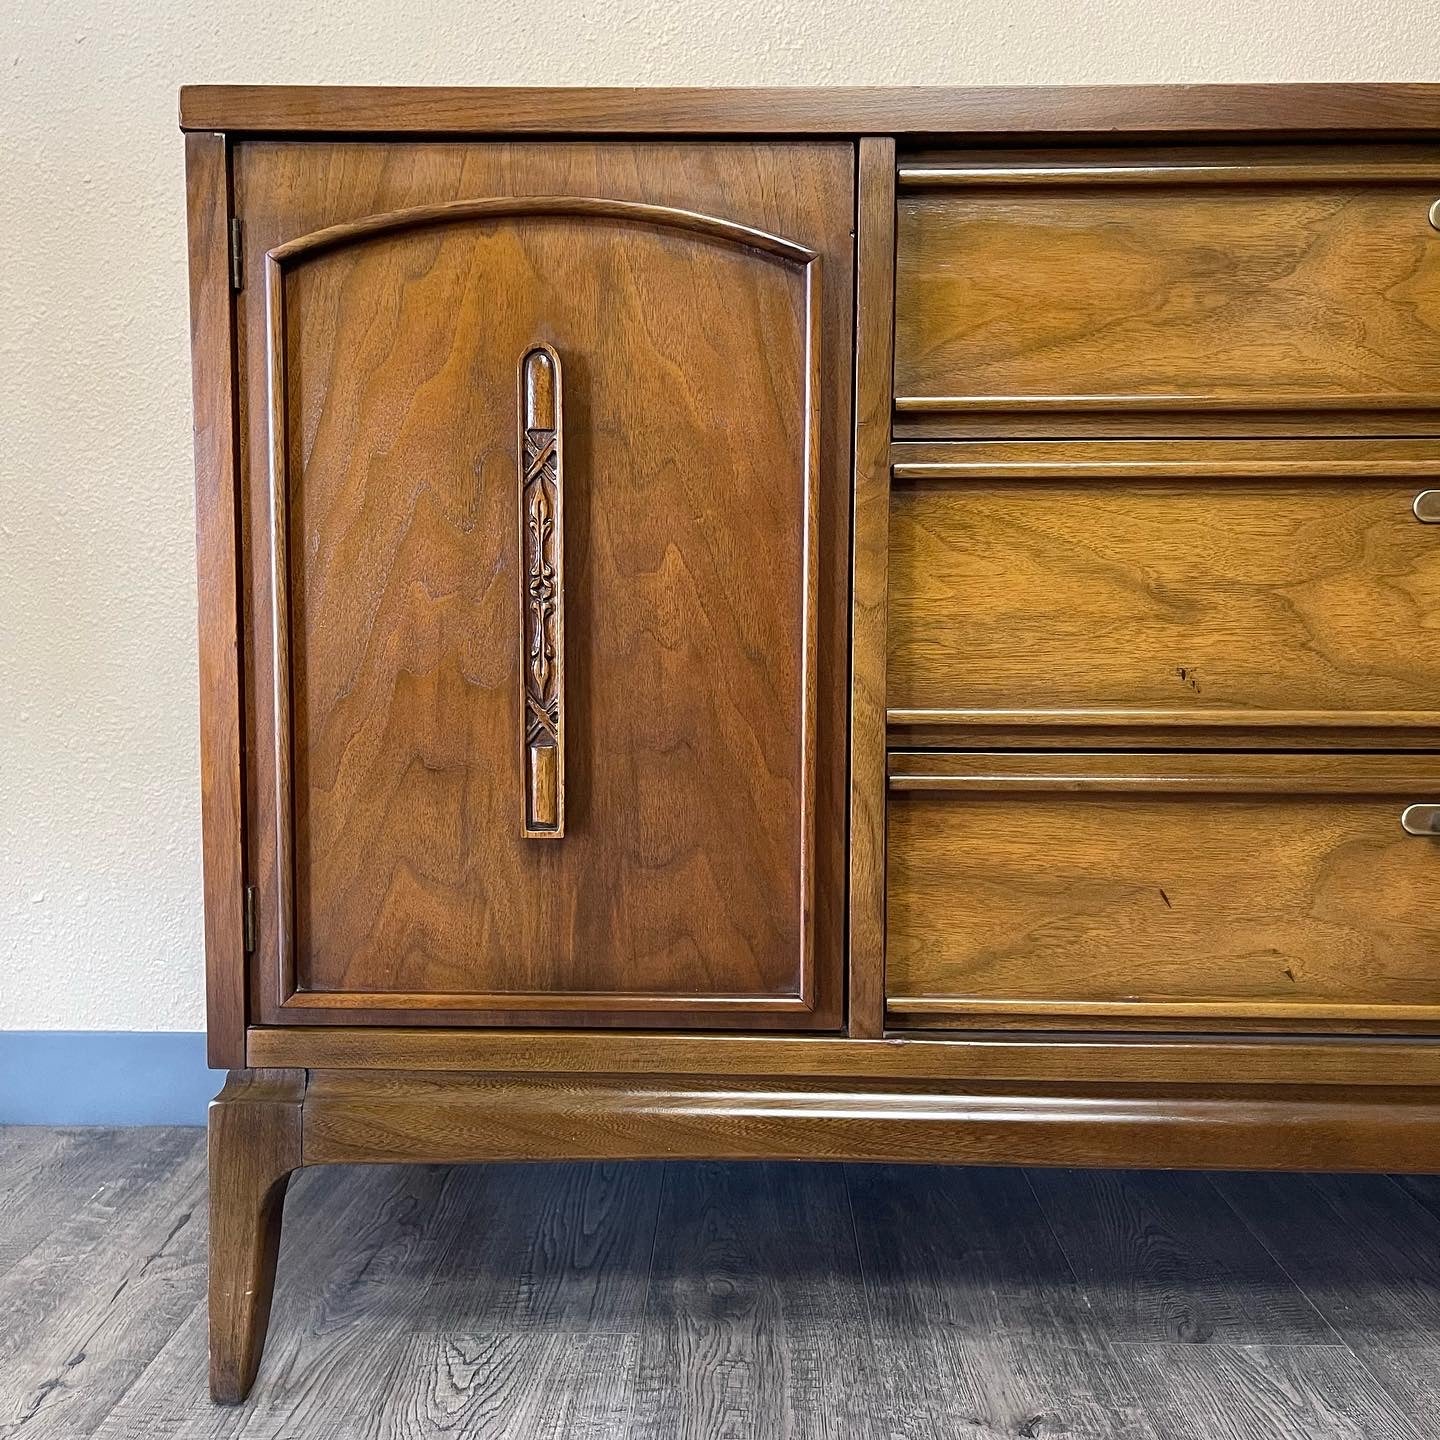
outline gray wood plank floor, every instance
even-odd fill
[[[1440,1436],[1440,1179],[1189,1175],[844,1166],[675,1164],[337,1168],[303,1172],[291,1186],[269,1349],[252,1399],[234,1410],[211,1407],[205,1395],[205,1150],[200,1130],[57,1130],[0,1128],[0,1437],[13,1440],[413,1440],[433,1436],[531,1440],[768,1440],[933,1440],[1067,1436],[1098,1440],[1384,1440]]]

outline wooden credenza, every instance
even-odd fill
[[[184,91],[195,387],[207,974],[211,1063],[232,1073],[211,1110],[211,1388],[224,1401],[248,1392],[262,1349],[286,1178],[304,1164],[580,1157],[805,1157],[1041,1164],[1440,1170],[1440,86],[1306,86],[1043,90],[575,91],[193,88]]]

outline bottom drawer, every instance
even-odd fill
[[[1440,1028],[1440,833],[1440,764],[1435,757],[1382,755],[1000,754],[903,752],[891,756],[887,862],[887,1010],[892,1027],[931,1028],[1398,1030]]]

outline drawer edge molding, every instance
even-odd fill
[[[1146,793],[1179,793],[1399,795],[1421,803],[1440,796],[1440,757],[1428,764],[1405,755],[1251,754],[1080,752],[994,753],[899,751],[891,753],[888,770],[890,791],[1018,792],[1124,791]]]
[[[1175,731],[1196,729],[1235,730],[1289,730],[1307,732],[1381,731],[1396,730],[1408,733],[1432,731],[1440,743],[1440,711],[1288,711],[1284,710],[1099,708],[1083,709],[890,708],[886,715],[890,731],[907,732],[946,728],[1084,729],[1133,726]]]
[[[1239,414],[1278,412],[1426,412],[1440,410],[1440,392],[1406,393],[1390,392],[1313,394],[1251,391],[1241,395],[1201,392],[1179,393],[1140,393],[973,395],[897,394],[894,404],[898,414],[943,414],[961,412],[1001,415],[1018,412],[1046,414],[1072,412],[1181,412],[1198,411]]]
[[[1310,1001],[1230,1000],[1219,1001],[1122,999],[1104,1000],[1031,999],[1005,996],[923,995],[896,994],[887,998],[887,1014],[898,1016],[975,1016],[977,1020],[998,1015],[1037,1018],[1113,1020],[1127,1018],[1150,1020],[1344,1022],[1359,1024],[1393,1022],[1424,1023],[1440,1021],[1440,1004],[1364,1003]]]
[[[1175,459],[1058,460],[934,459],[925,460],[897,458],[892,465],[892,478],[897,481],[952,480],[988,481],[1047,480],[1082,481],[1205,480],[1293,480],[1299,483],[1329,480],[1420,480],[1440,478],[1440,459],[1358,458],[1352,460],[1256,459],[1238,456],[1233,459],[1197,460]]]
[[[1248,161],[1158,161],[1130,163],[990,164],[900,163],[896,182],[901,190],[959,189],[992,186],[1002,187],[1189,185],[1269,185],[1430,183],[1440,179],[1440,160],[1409,159],[1384,161],[1262,160]]]

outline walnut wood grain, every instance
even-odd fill
[[[1413,1171],[1440,1170],[1440,1110],[1425,1090],[1394,1088],[1191,1086],[949,1086],[927,1083],[662,1077],[640,1084],[632,1077],[539,1077],[316,1070],[311,1074],[305,1107],[305,1164],[373,1162],[446,1163],[499,1159],[590,1158],[762,1159],[769,1158],[1061,1166],[1142,1165],[1148,1168],[1355,1170],[1381,1168],[1399,1154]]]
[[[1439,929],[1427,903],[1440,871],[1440,852],[1429,839],[1408,836],[1398,822],[1405,804],[1440,794],[1440,766],[1427,756],[975,755],[895,757],[889,813],[887,1000],[893,1023],[927,1025],[1000,1023],[1079,1028],[1135,1024],[1224,1027],[1238,1021],[1275,1029],[1344,1026],[1375,1031],[1440,1022]]]
[[[1425,1038],[1306,1037],[1028,1034],[915,1035],[872,1040],[823,1036],[662,1035],[649,1032],[439,1029],[332,1026],[322,1029],[252,1028],[248,1036],[248,1059],[256,1066],[310,1065],[322,1069],[462,1071],[508,1073],[785,1076],[1122,1083],[1208,1083],[1220,1074],[1233,1084],[1373,1085],[1440,1085],[1440,1042]]]
[[[180,95],[180,124],[184,129],[258,133],[601,134],[863,135],[1028,134],[1282,133],[1425,132],[1440,130],[1440,86],[1430,84],[1308,84],[1014,87],[619,88],[299,86],[183,86]]]
[[[1433,197],[1435,160],[1392,162],[1382,147],[1330,155],[1297,149],[1287,161],[1258,163],[1235,151],[1226,166],[1168,163],[1146,170],[1142,153],[1117,185],[1112,152],[1091,155],[1097,173],[1087,178],[1084,158],[997,167],[994,178],[950,188],[901,191],[897,221],[896,404],[901,412],[1189,410],[1440,408],[1434,356],[1440,343],[1440,240],[1425,218]]]
[[[922,717],[992,724],[1018,712],[1059,719],[1066,712],[1182,724],[1318,729],[1437,728],[1440,715],[1440,548],[1412,510],[1415,498],[1440,472],[1433,445],[1424,441],[1114,442],[897,445],[891,508],[889,695],[892,724],[916,724]]]
[[[884,889],[886,705],[886,630],[893,352],[895,149],[892,139],[861,139],[857,171],[854,484],[852,567],[850,720],[850,858],[848,942],[849,976],[848,1031],[853,1036],[877,1037],[884,1028]]]
[[[248,250],[270,274],[269,325],[242,294],[252,338],[250,392],[272,402],[250,408],[255,443],[274,452],[269,505],[250,503],[275,562],[251,571],[250,653],[266,704],[256,704],[257,780],[260,898],[256,1002],[265,1018],[380,1023],[390,1016],[605,1024],[834,1025],[838,1022],[845,693],[827,677],[843,672],[849,257],[853,156],[842,146],[411,146],[401,167],[388,145],[294,147],[245,144],[236,174]],[[510,819],[523,804],[516,678],[517,602],[515,364],[537,339],[553,346],[566,365],[567,765],[565,844],[531,846]],[[270,353],[268,392],[254,358]]]
[[[284,1196],[290,1174],[302,1165],[301,1107],[307,1084],[304,1070],[233,1070],[209,1109],[210,1232],[209,1273],[210,1391],[214,1400],[235,1405],[247,1396],[259,1366],[267,1329],[279,1246]]]
[[[200,764],[208,1057],[211,1067],[243,1066],[246,1016],[243,900],[244,872],[238,593],[238,516],[236,484],[234,335],[229,276],[230,179],[228,145],[221,135],[187,135],[186,154],[198,590]]]

